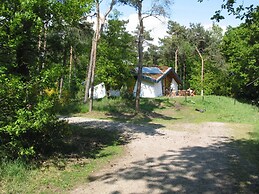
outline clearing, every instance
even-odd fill
[[[245,144],[245,140],[238,139],[238,135],[243,138],[247,135],[248,130],[236,133],[237,128],[243,129],[248,127],[241,124],[229,124],[218,122],[207,122],[192,124],[178,123],[180,124],[167,124],[166,126],[159,124],[147,124],[145,125],[110,121],[90,120],[85,118],[75,117],[68,118],[70,123],[76,123],[88,127],[104,128],[108,130],[121,130],[128,143],[124,145],[125,149],[125,155],[112,161],[98,172],[94,172],[88,179],[87,184],[76,186],[70,193],[109,193],[113,194],[132,193],[259,193],[258,169],[241,155],[238,146],[241,142]]]

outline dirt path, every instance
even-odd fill
[[[150,125],[146,126],[118,123],[105,121],[101,122],[94,120],[87,120],[80,118],[70,118],[70,121],[94,127],[96,126],[111,129],[117,129],[125,131],[132,139],[126,146],[126,152],[125,156],[110,163],[109,166],[94,174],[89,178],[90,182],[75,189],[70,193],[92,193],[97,194],[104,193],[115,194],[130,193],[134,194],[147,193],[233,193],[246,192],[247,190],[240,185],[240,180],[236,180],[236,175],[233,170],[240,157],[233,142],[232,129],[221,123],[185,124],[180,124],[170,127],[177,130],[167,130],[161,125]],[[255,176],[250,179],[256,182],[257,176]]]

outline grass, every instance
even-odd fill
[[[122,145],[123,141],[120,133],[116,132],[108,131],[101,129],[93,129],[75,125],[71,127],[73,132],[70,137],[65,139],[63,144],[49,156],[42,157],[41,160],[36,163],[26,164],[20,161],[6,162],[2,162],[0,165],[0,193],[63,193],[77,185],[86,182],[89,174],[106,164],[111,160],[121,155],[123,149]]]
[[[239,102],[231,98],[218,96],[205,96],[204,101],[200,96],[191,97],[183,98],[185,97],[167,98],[165,97],[153,99],[141,99],[141,111],[139,114],[135,114],[135,105],[133,100],[127,100],[119,98],[109,99],[105,98],[94,102],[94,111],[89,114],[87,105],[79,105],[79,113],[73,115],[82,116],[95,118],[117,120],[127,122],[142,122],[140,123],[155,122],[165,123],[170,122],[190,122],[194,123],[205,122],[215,122],[238,123],[245,123],[254,124],[258,122],[259,114],[258,108],[244,103]],[[199,113],[196,109],[204,111],[204,113]]]
[[[247,104],[241,103],[233,99],[227,97],[211,96],[206,96],[203,101],[201,97],[197,96],[195,97],[187,98],[187,101],[180,102],[181,105],[185,106],[189,114],[187,116],[186,112],[183,112],[182,117],[186,119],[186,117],[190,117],[192,122],[219,122],[242,123],[255,123],[258,119],[259,112],[256,108],[252,106]],[[201,115],[196,109],[205,111]]]

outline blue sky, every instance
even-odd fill
[[[171,19],[181,24],[185,25],[189,25],[189,23],[209,23],[213,22],[210,19],[216,10],[219,10],[221,6],[223,0],[205,0],[201,3],[198,2],[198,0],[173,0],[173,4],[170,7],[170,12],[169,10],[170,18]],[[241,21],[237,19],[236,20],[234,16],[230,16],[225,12],[227,11],[223,11],[225,18],[224,20],[219,23],[220,24],[228,26],[229,25],[233,26],[237,26],[240,22]],[[119,5],[118,10],[122,12],[124,17],[129,15],[135,13],[134,9],[127,6],[120,6]],[[242,4],[246,6],[251,5],[249,4],[259,5],[259,1],[257,0],[236,0],[237,4]],[[153,0],[144,0],[144,7],[148,8]]]
[[[210,19],[211,17],[215,12],[215,11],[220,9],[221,8],[222,0],[205,0],[201,3],[198,3],[197,0],[175,0],[173,5],[171,7],[172,12],[171,15],[171,19],[176,21],[182,24],[187,25],[191,22],[193,23],[197,23],[208,24],[212,22]],[[218,24],[222,26],[226,26],[230,25],[232,26],[236,26],[240,24],[240,20],[235,18],[234,16],[230,15],[225,11],[222,12],[225,17],[226,18],[218,23]],[[243,4],[247,6],[251,4],[258,5],[259,1],[257,0],[237,0],[238,5],[239,4]]]
[[[190,23],[200,23],[206,28],[212,27],[213,21],[209,19],[212,17],[216,10],[220,10],[223,0],[205,0],[201,3],[198,2],[198,0],[174,0],[172,5],[170,7],[169,14],[169,18],[160,18],[161,21],[153,18],[149,18],[144,20],[144,24],[147,30],[151,30],[151,36],[155,37],[155,42],[158,43],[158,38],[163,38],[166,34],[167,26],[167,22],[169,19],[177,22],[188,27]],[[136,11],[132,8],[128,6],[120,6],[116,8],[123,14],[122,18],[129,21],[127,28],[128,31],[133,31],[136,29],[137,19]],[[241,23],[241,21],[237,19],[233,16],[226,13],[226,11],[223,11],[223,15],[225,16],[225,19],[216,24],[220,25],[225,31],[227,26],[231,26],[235,27]],[[252,4],[259,5],[259,0],[236,0],[238,4],[243,4],[246,6]],[[144,8],[148,9],[148,8],[153,0],[144,0]],[[103,6],[108,5],[109,1],[105,1]]]

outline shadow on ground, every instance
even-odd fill
[[[175,108],[175,102],[172,102],[168,99],[148,99],[143,98],[141,101],[140,108],[140,112],[136,115],[135,108],[135,102],[132,100],[123,100],[119,101],[116,103],[109,104],[108,100],[106,106],[96,107],[95,106],[95,110],[103,112],[105,112],[106,120],[108,116],[108,118],[114,121],[119,121],[128,122],[128,121],[136,123],[147,123],[151,122],[155,117],[155,119],[168,120],[177,120],[181,118],[175,118],[158,113],[156,110],[170,108]]]
[[[135,139],[138,133],[143,133],[147,135],[153,136],[158,135],[165,135],[156,130],[165,126],[158,124],[138,124],[126,123],[110,121],[95,120],[91,120],[85,121],[88,119],[82,118],[73,123],[69,124],[71,130],[71,134],[63,139],[59,141],[55,149],[51,149],[42,159],[44,161],[48,160],[51,163],[62,170],[62,169],[66,167],[69,162],[81,161],[86,159],[93,159],[102,157],[106,157],[107,155],[100,154],[105,147],[117,145],[124,145],[128,143],[133,139]],[[111,155],[114,153],[107,153]]]
[[[82,127],[86,129],[103,129],[107,131],[113,131],[126,132],[130,134],[145,133],[143,134],[150,135],[162,135],[156,130],[165,127],[163,126],[165,125],[152,123],[144,124],[126,123],[120,122],[100,120],[95,120],[83,121],[86,119],[82,118],[82,121],[77,121],[76,124],[72,124],[75,126],[79,126]]]
[[[178,120],[181,118],[176,118],[164,115],[153,111],[151,112],[142,111],[142,112],[137,114],[133,113],[128,113],[110,112],[105,114],[107,117],[108,118],[114,121],[122,121],[127,122],[129,121],[135,123],[147,123],[151,122],[155,117],[155,119],[168,120],[166,121],[173,120]],[[103,119],[105,119],[104,117]]]
[[[128,167],[118,169],[116,172],[104,174],[100,176],[93,176],[88,179],[91,181],[100,181],[106,184],[117,185],[120,180],[135,181],[144,181],[146,186],[146,193],[259,193],[259,170],[257,165],[248,161],[244,155],[240,153],[240,147],[247,149],[251,147],[257,147],[257,160],[259,154],[258,143],[251,140],[235,140],[226,138],[221,142],[219,142],[206,147],[185,147],[178,150],[171,149],[159,157],[146,158],[145,160],[140,160],[133,163]],[[119,194],[123,192],[115,189],[112,193]]]

